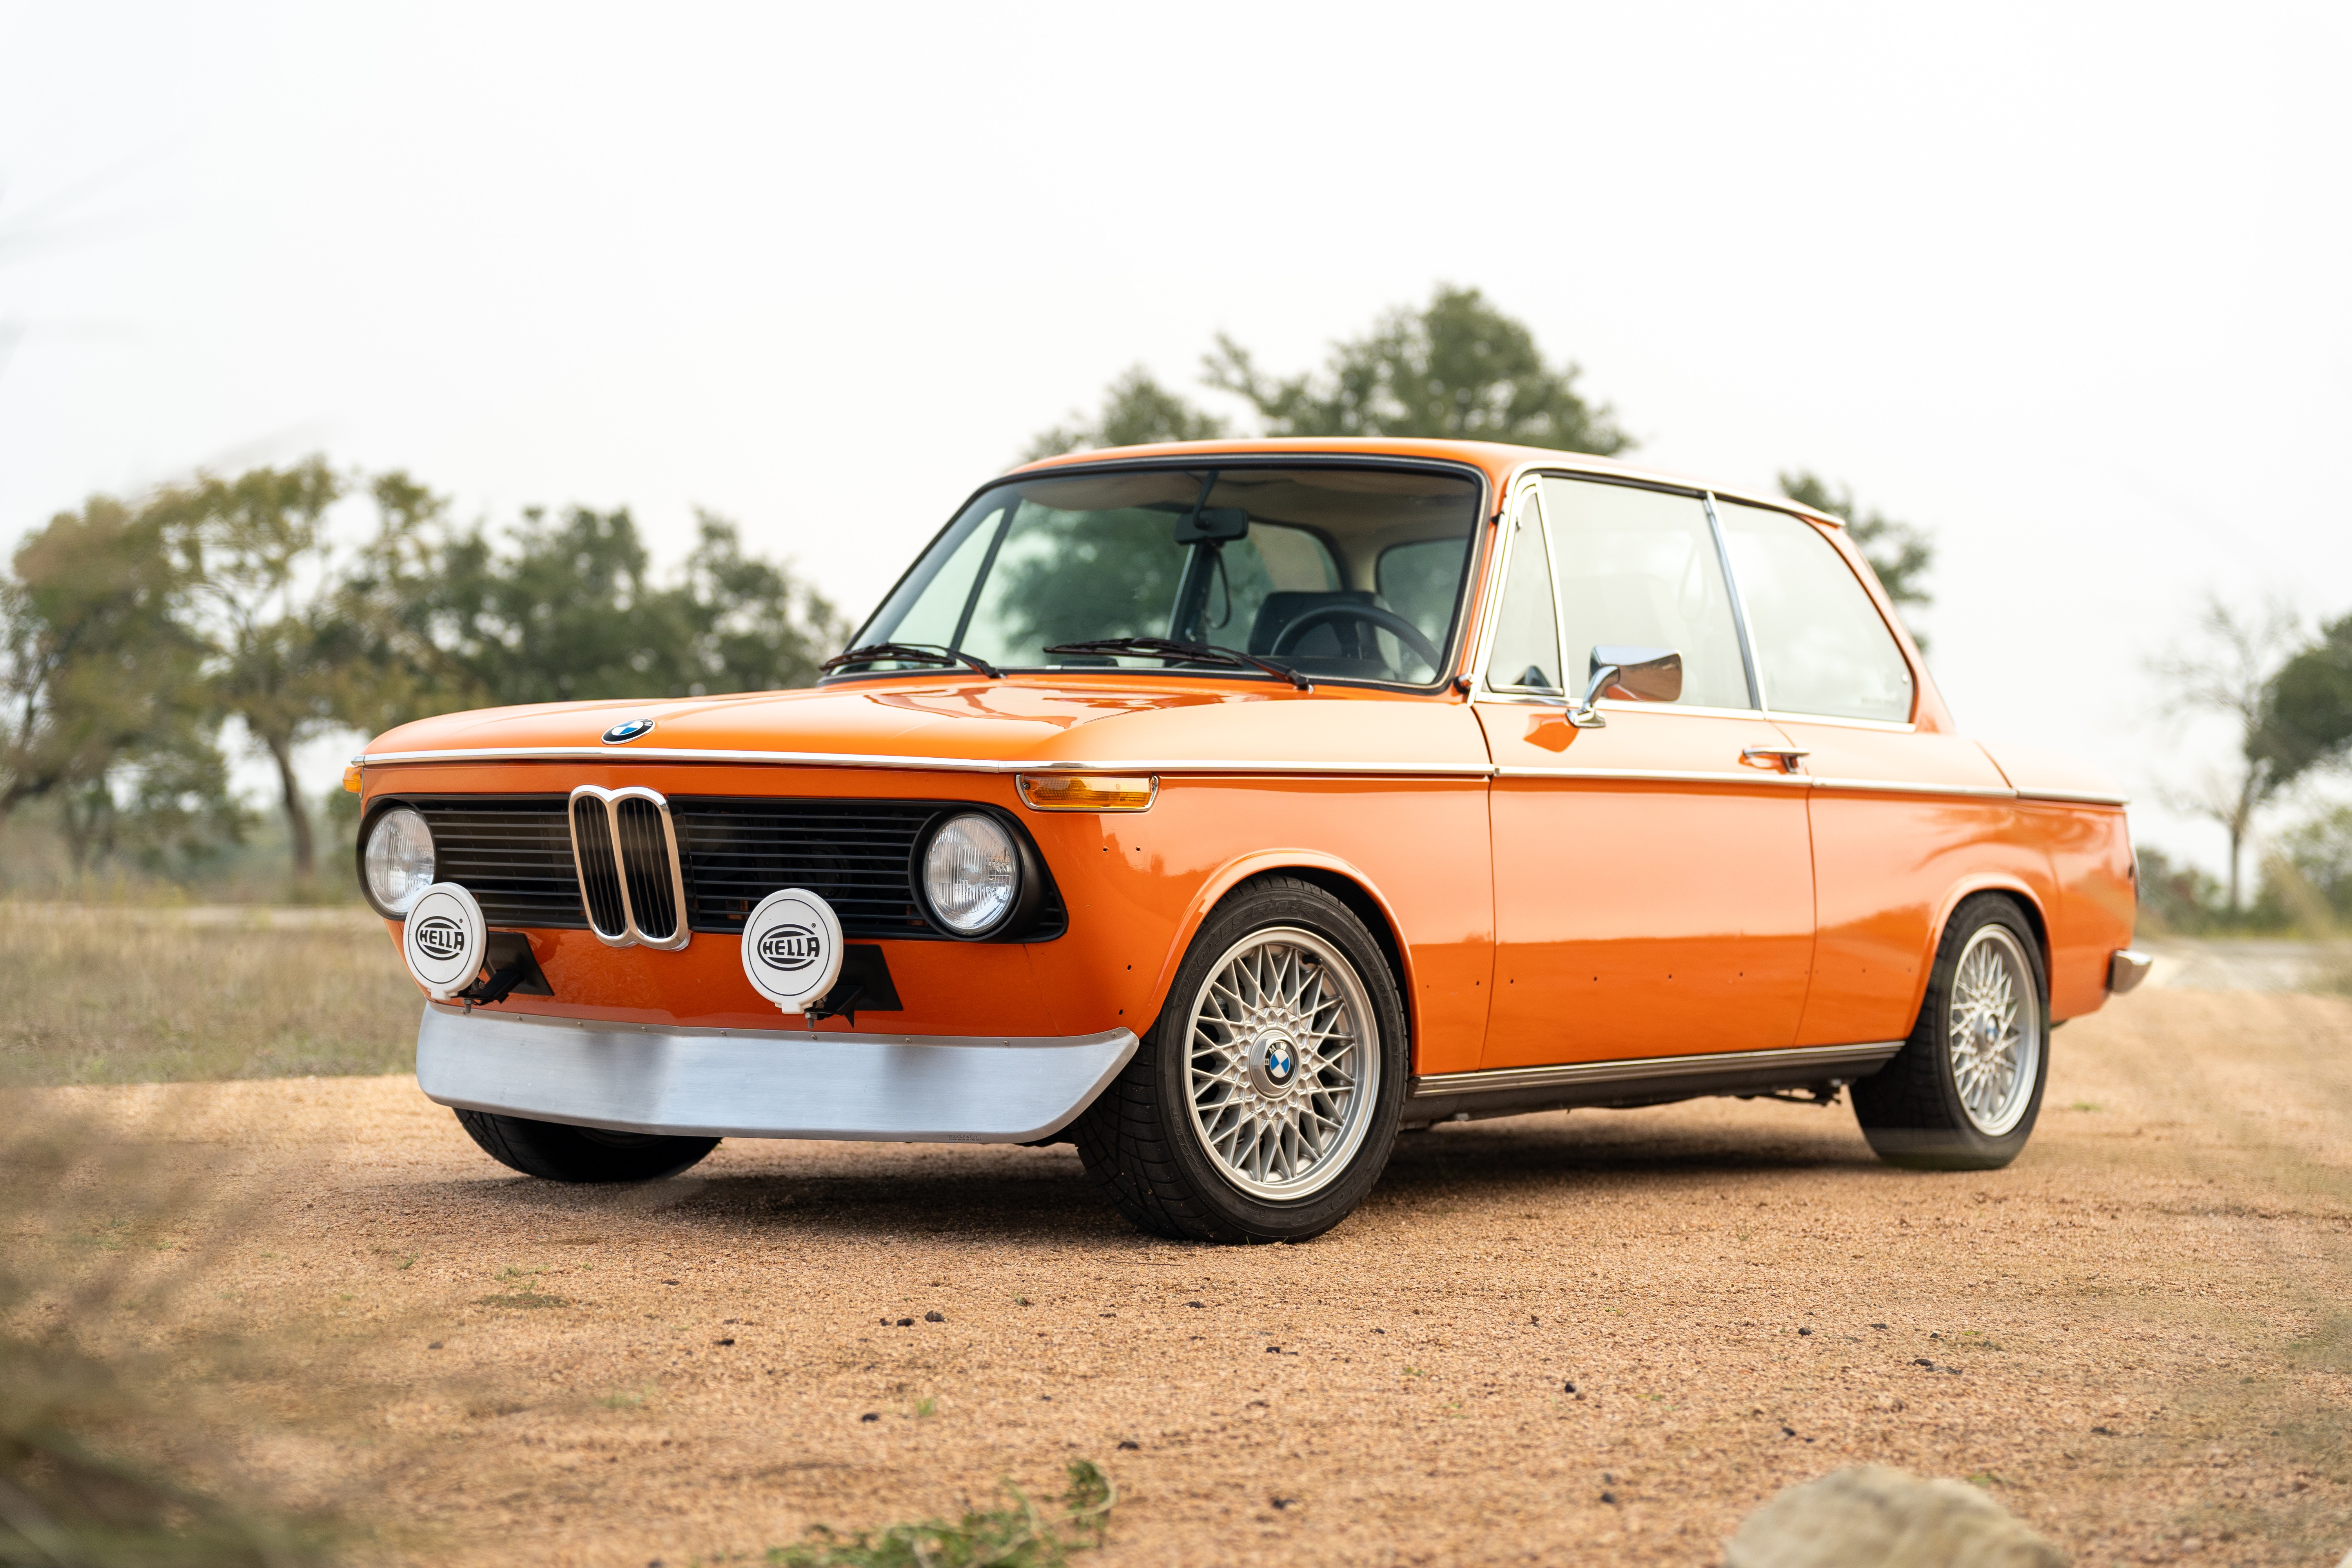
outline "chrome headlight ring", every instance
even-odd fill
[[[1017,937],[1034,925],[1043,897],[1045,876],[1029,837],[1006,813],[976,805],[941,811],[917,838],[910,856],[909,880],[929,922],[942,934],[958,941],[1003,940]]]
[[[436,879],[437,851],[427,820],[412,805],[394,800],[372,812],[364,821],[356,845],[358,879],[364,898],[376,913],[391,920],[404,920],[416,900]]]

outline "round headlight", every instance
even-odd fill
[[[933,834],[924,853],[923,869],[925,896],[934,917],[958,935],[978,937],[1002,923],[1013,909],[1022,892],[1020,856],[1011,832],[987,815],[968,813],[950,818]]]
[[[383,812],[372,824],[363,854],[363,874],[368,895],[379,910],[394,917],[402,916],[435,879],[436,856],[431,832],[420,813],[402,805]]]

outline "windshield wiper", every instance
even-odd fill
[[[1160,657],[1166,660],[1207,663],[1234,668],[1252,668],[1286,679],[1297,689],[1312,691],[1312,681],[1297,669],[1279,662],[1222,646],[1150,637],[1127,637],[1080,641],[1047,647],[1042,651],[1051,654],[1112,654],[1124,652]]]
[[[908,643],[886,642],[854,648],[824,661],[819,669],[825,672],[851,664],[875,662],[885,658],[944,666],[962,664],[992,679],[1004,679],[1004,671],[971,654],[942,645],[919,645]]]

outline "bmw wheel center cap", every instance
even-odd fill
[[[1298,1062],[1297,1045],[1288,1034],[1276,1028],[1260,1036],[1255,1043],[1247,1058],[1249,1075],[1260,1093],[1269,1096],[1278,1096],[1285,1092],[1296,1079]]]
[[[471,985],[478,975],[486,952],[486,922],[478,904],[470,891],[457,883],[442,882],[431,885],[416,898],[404,917],[401,947],[404,962],[414,978],[436,1000],[446,1001]]]
[[[741,962],[746,975],[754,988],[786,1013],[800,1013],[826,995],[839,977],[844,957],[843,930],[834,910],[824,898],[804,889],[786,889],[769,895],[751,911],[742,931]]]
[[[650,731],[655,726],[655,720],[640,718],[617,723],[605,731],[602,737],[604,743],[616,744],[632,741]]]

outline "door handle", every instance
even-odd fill
[[[1750,746],[1743,749],[1740,754],[1742,763],[1755,764],[1761,758],[1779,762],[1782,773],[1792,774],[1801,773],[1801,761],[1811,753],[1806,750],[1785,747],[1765,747]]]

